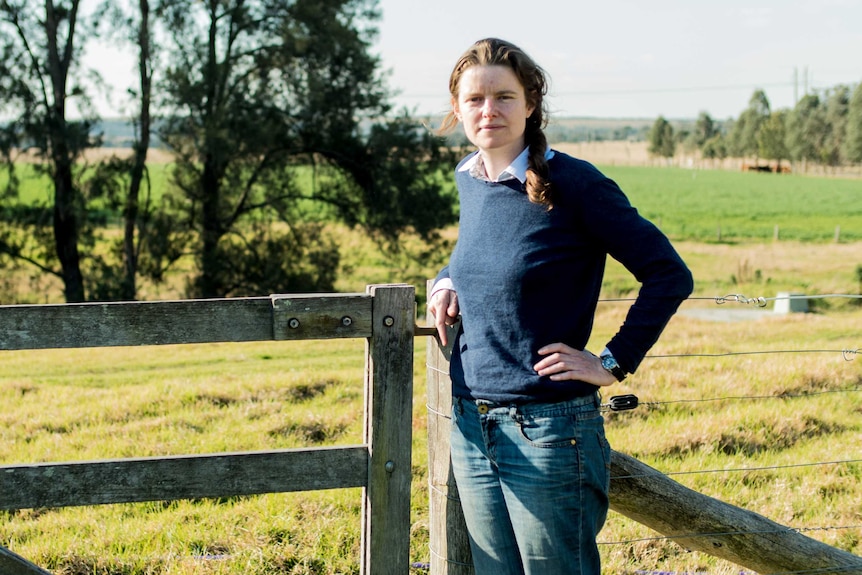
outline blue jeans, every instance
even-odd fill
[[[610,467],[610,447],[605,437],[598,393],[561,403],[506,406],[454,398],[451,443],[452,466],[469,534],[476,575],[600,575],[600,561],[596,538],[607,516]]]

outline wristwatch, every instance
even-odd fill
[[[603,368],[612,374],[620,382],[626,378],[626,373],[619,365],[616,360],[610,352],[607,352],[600,357]]]

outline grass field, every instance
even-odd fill
[[[605,395],[636,393],[645,404],[634,411],[608,414],[607,427],[612,447],[636,457],[691,488],[758,513],[834,546],[862,556],[862,505],[860,447],[862,435],[862,358],[840,350],[862,348],[862,308],[853,299],[830,297],[810,301],[814,313],[779,315],[768,310],[748,321],[712,321],[695,312],[734,309],[755,310],[754,306],[735,303],[716,304],[713,298],[730,294],[770,298],[783,291],[817,294],[858,294],[860,290],[857,268],[862,262],[862,237],[852,241],[845,234],[862,228],[842,216],[860,217],[859,181],[838,185],[841,211],[825,203],[810,223],[797,199],[813,192],[781,188],[771,193],[796,200],[777,203],[773,217],[745,191],[770,175],[697,172],[608,168],[645,214],[661,222],[694,272],[697,288],[637,374]],[[363,342],[358,340],[6,352],[0,354],[0,458],[2,464],[351,444],[362,441]],[[93,507],[0,512],[0,543],[59,575],[241,574],[245,575],[358,573],[360,492],[354,489],[313,493]],[[699,553],[694,553],[613,512],[600,538],[606,573],[738,574],[744,569]],[[415,360],[412,562],[428,562],[427,462],[424,340],[417,340]],[[364,291],[365,284],[428,277],[437,270],[432,264],[391,263],[351,230],[337,230],[346,243],[340,291]],[[758,214],[744,225],[765,225],[766,236],[709,237],[711,224],[702,224],[705,237],[672,231],[676,218],[706,218],[721,210],[697,203],[718,196],[727,199],[722,211]],[[627,301],[600,304],[591,348],[600,348],[622,320]],[[618,265],[609,266],[603,298],[631,297],[636,285]],[[826,222],[824,235],[772,241],[774,221],[788,230],[796,226],[810,234],[821,217]],[[836,181],[794,177],[803,188],[826,194]],[[831,242],[835,224],[842,226],[842,242]]]

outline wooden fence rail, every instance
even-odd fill
[[[415,319],[415,288],[405,285],[369,285],[366,294],[338,295],[275,295],[267,297],[179,301],[0,306],[0,350],[120,346],[303,339],[366,338],[365,409],[364,444],[356,446],[93,461],[10,465],[0,466],[0,509],[6,510],[243,495],[353,487],[363,487],[361,573],[369,575],[406,575],[409,570],[413,354]],[[0,546],[0,575],[43,575],[47,572]]]

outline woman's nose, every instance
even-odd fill
[[[491,98],[487,98],[484,102],[482,111],[484,116],[492,117],[496,115],[496,106],[495,101]]]

